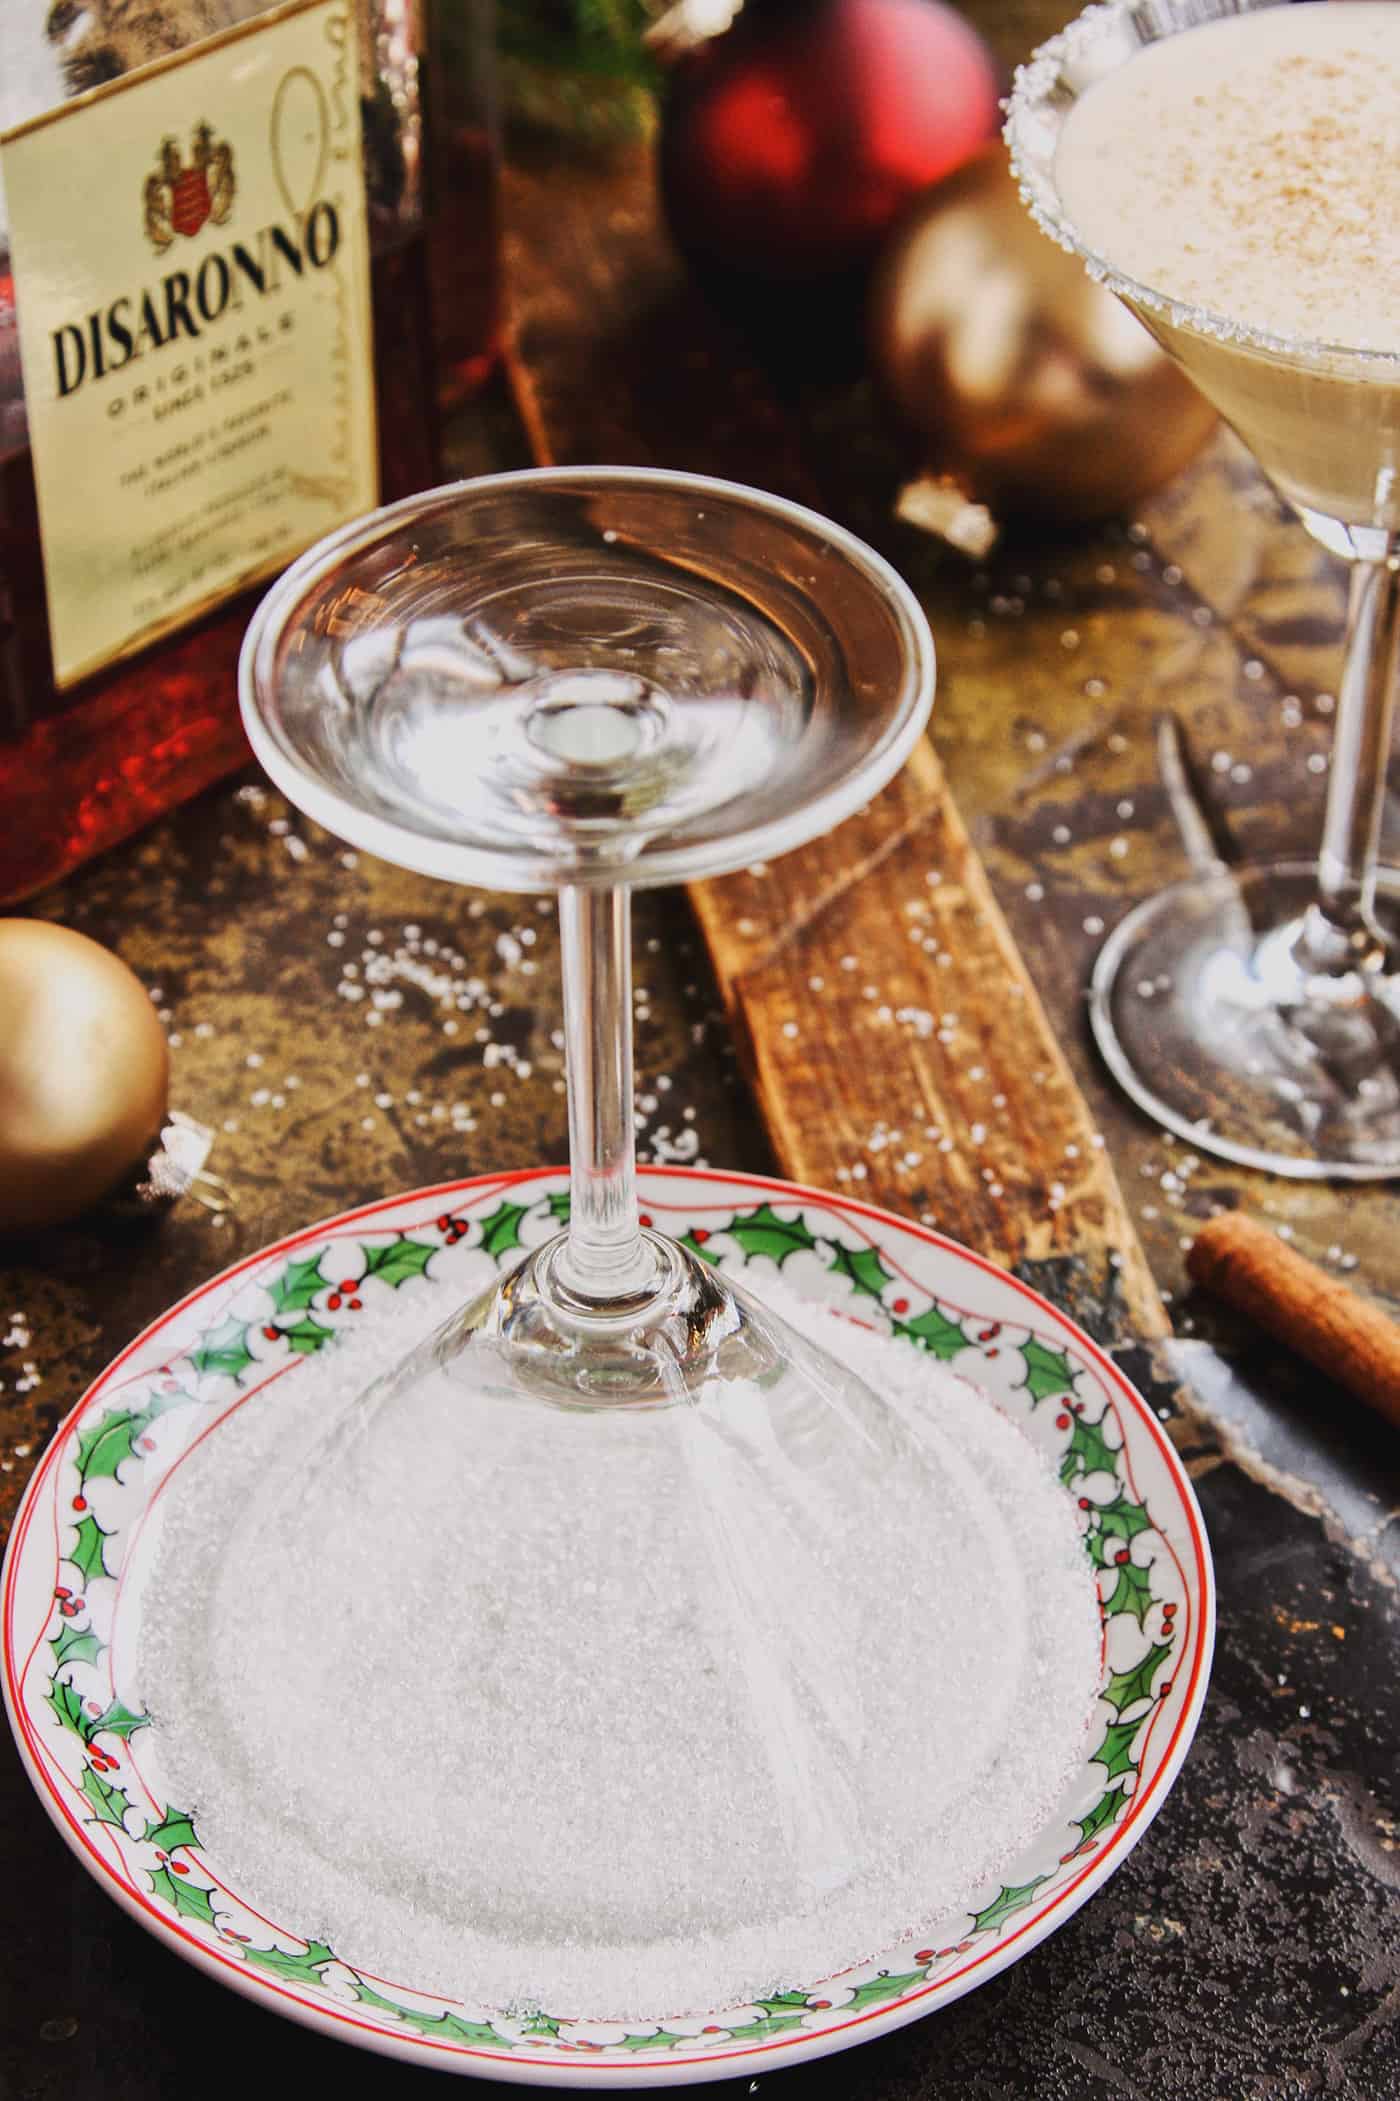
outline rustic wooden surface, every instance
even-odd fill
[[[544,444],[726,473],[820,503],[887,551],[924,597],[941,651],[934,742],[957,807],[916,767],[877,815],[846,827],[821,854],[696,896],[648,895],[637,902],[638,1066],[642,1153],[769,1168],[775,1139],[791,1168],[949,1223],[1030,1273],[1110,1339],[1172,1421],[1198,1482],[1220,1577],[1223,1619],[1207,1716],[1185,1772],[1149,1836],[1095,1901],[1033,1955],[943,2015],[857,2053],[757,2083],[803,2101],[1023,2101],[1391,2101],[1400,2095],[1400,1878],[1397,1872],[1400,1484],[1390,1432],[1185,1287],[1181,1242],[1214,1206],[1244,1202],[1380,1303],[1400,1303],[1394,1194],[1287,1184],[1197,1158],[1154,1131],[1106,1085],[1082,1029],[1082,984],[1105,925],[1182,866],[1155,772],[1150,724],[1163,705],[1181,713],[1242,846],[1307,850],[1320,810],[1341,599],[1337,568],[1292,527],[1228,439],[1130,520],[1078,535],[1011,539],[979,569],[891,522],[890,498],[911,466],[865,385],[832,392],[754,366],[730,325],[700,311],[658,234],[643,161],[558,163],[559,147],[521,158],[511,190],[511,263],[524,307],[524,417],[497,388],[454,431],[457,471],[521,464]],[[222,1226],[187,1201],[137,1235],[93,1220],[6,1251],[0,1274],[0,1517],[7,1516],[48,1433],[109,1355],[208,1272],[316,1215],[448,1172],[527,1164],[564,1153],[554,927],[525,900],[463,897],[344,851],[249,776],[177,814],[36,903],[120,950],[153,988],[175,1044],[176,1101],[208,1122],[237,1207]],[[0,1753],[0,1869],[12,1930],[0,2000],[0,2091],[21,2101],[158,2101],[187,2089],[235,2093],[267,2073],[355,2100],[428,2089],[426,2078],[298,2032],[187,1970],[113,1908],[65,1855],[5,1746]],[[1011,61],[1065,11],[1055,0],[986,1],[983,24]],[[829,1057],[825,1003],[870,1035],[873,1094]],[[927,997],[974,957],[1006,996],[1003,1008]],[[1177,1340],[1135,1347],[1158,1324],[1138,1247],[1176,1317]],[[743,1038],[769,1128],[737,1075]],[[998,1079],[1023,1028],[1037,1055]],[[813,1084],[831,1134],[803,1128]],[[541,344],[568,342],[547,387]]]

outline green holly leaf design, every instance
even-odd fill
[[[177,1875],[162,1864],[148,1874],[153,1894],[173,1908],[179,1916],[196,1919],[206,1924],[214,1924],[214,1910],[211,1890],[190,1880],[187,1876]],[[245,1954],[253,1954],[253,1950],[243,1950]]]
[[[1101,1471],[1112,1474],[1116,1471],[1118,1450],[1108,1444],[1103,1434],[1103,1424],[1108,1419],[1106,1414],[1094,1422],[1081,1417],[1073,1417],[1070,1436],[1059,1470],[1059,1480],[1067,1486],[1084,1477]]]
[[[833,1261],[828,1265],[831,1272],[846,1278],[858,1294],[867,1295],[878,1301],[882,1299],[884,1286],[892,1280],[892,1274],[885,1266],[878,1251],[871,1247],[851,1247],[841,1242],[830,1241]]]
[[[993,1901],[981,1911],[973,1915],[971,1931],[998,1930],[1012,1915],[1027,1907],[1033,1900],[1036,1892],[1050,1877],[1042,1874],[1023,1885],[1004,1886]]]
[[[130,1807],[129,1797],[119,1788],[114,1786],[92,1766],[86,1766],[83,1771],[80,1787],[93,1809],[94,1815],[89,1820],[108,1824],[124,1831],[126,1814]]]
[[[302,1355],[313,1354],[334,1337],[334,1330],[316,1321],[308,1315],[289,1326],[282,1328],[280,1332],[293,1351]]]
[[[792,1253],[814,1249],[817,1244],[800,1213],[792,1220],[781,1219],[766,1201],[749,1214],[737,1214],[725,1230],[737,1241],[747,1259],[763,1256],[770,1257],[780,1268]]]
[[[562,2024],[559,2020],[541,2012],[530,2015],[523,2023],[524,2034],[548,2040],[556,2040],[560,2035]]]
[[[1126,1708],[1152,1696],[1152,1682],[1162,1664],[1171,1654],[1171,1643],[1159,1643],[1152,1646],[1141,1660],[1129,1670],[1113,1672],[1103,1695],[1120,1717]]]
[[[99,1577],[111,1578],[114,1572],[106,1566],[103,1554],[104,1543],[113,1535],[101,1527],[89,1512],[81,1518],[75,1529],[75,1545],[66,1558],[82,1575],[84,1586]]]
[[[89,1740],[104,1732],[128,1740],[136,1731],[149,1726],[149,1716],[132,1712],[119,1700],[114,1699],[103,1713],[88,1723],[87,1728]]]
[[[550,1218],[561,1226],[566,1226],[569,1222],[571,1214],[571,1197],[568,1189],[551,1192],[547,1199]],[[558,2024],[554,2024],[556,2031]]]
[[[145,1841],[157,1846],[170,1853],[180,1847],[200,1847],[193,1822],[187,1813],[167,1805],[159,1822],[148,1822],[143,1836]]]
[[[402,2022],[426,2036],[445,2038],[478,2047],[515,2048],[513,2039],[503,2034],[491,2023],[474,2022],[450,2013],[431,2015],[410,2007],[399,2007],[397,2011]]]
[[[423,1276],[433,1255],[440,1251],[431,1244],[404,1236],[393,1242],[377,1246],[361,1244],[365,1262],[364,1277],[373,1277],[396,1289],[409,1279]]]
[[[1126,1543],[1141,1532],[1152,1529],[1152,1520],[1144,1504],[1134,1501],[1120,1492],[1111,1503],[1098,1506],[1095,1512],[1096,1523],[1100,1530]]]
[[[1117,1566],[1115,1587],[1103,1607],[1105,1618],[1112,1618],[1121,1613],[1131,1613],[1140,1627],[1144,1625],[1146,1615],[1152,1604],[1149,1571],[1129,1561]]]
[[[518,1229],[532,1207],[503,1200],[494,1212],[482,1222],[481,1248],[498,1262],[505,1253],[524,1246]]]
[[[795,2013],[805,2013],[809,2007],[809,1994],[799,1989],[793,1989],[751,2002],[766,2016],[778,2017]]]
[[[87,1722],[81,1698],[70,1680],[54,1677],[44,1699],[54,1712],[61,1726],[71,1731],[86,1744],[88,1740]]]
[[[693,2044],[697,2039],[662,2029],[647,2033],[629,2033],[617,2043],[610,2046],[633,2054],[658,2050],[669,2050],[682,2043]]]
[[[948,1362],[971,1344],[963,1326],[945,1315],[934,1305],[909,1322],[897,1321],[893,1323],[894,1334],[908,1338],[921,1348],[933,1354],[942,1362]]]
[[[324,1276],[321,1269],[323,1250],[302,1260],[289,1263],[286,1269],[267,1286],[275,1311],[280,1314],[305,1312],[320,1292],[328,1287],[331,1280]]]
[[[1118,1543],[1105,1537],[1092,1522],[1084,1535],[1085,1550],[1094,1568],[1101,1571],[1110,1567],[1118,1550]]]
[[[753,2022],[733,2025],[730,2031],[732,2039],[746,2043],[764,2041],[804,2026],[805,2015],[800,2013],[763,2017]]]
[[[1022,1389],[1030,1394],[1033,1408],[1046,1398],[1072,1392],[1075,1373],[1066,1355],[1051,1348],[1034,1336],[1019,1346],[1028,1376]]]
[[[160,1409],[154,1406],[138,1410],[124,1408],[107,1411],[97,1423],[78,1433],[76,1456],[77,1470],[85,1488],[90,1481],[103,1478],[119,1478],[119,1468],[128,1460],[140,1457],[135,1445]]]
[[[404,2005],[383,1995],[357,1975],[351,1977],[358,2003],[380,2012],[427,2035],[444,2036],[463,2042],[507,2048],[515,2047],[514,2039],[500,2033],[493,2025],[467,2021],[449,2013],[431,2014]],[[549,2023],[551,2032],[557,2036],[560,2023]]]
[[[1133,1741],[1146,1720],[1149,1708],[1130,1721],[1116,1720],[1107,1725],[1103,1742],[1091,1756],[1091,1762],[1102,1763],[1111,1780],[1136,1769],[1135,1762],[1129,1754]]]
[[[242,1947],[240,1952],[250,1964],[288,1981],[318,1987],[324,1985],[323,1970],[337,1959],[328,1944],[311,1941],[302,1952],[292,1953],[277,1947],[262,1949],[252,1946]],[[356,1991],[369,1990],[356,1979]],[[392,2006],[392,2002],[383,2001],[384,2006]]]
[[[1122,1786],[1115,1786],[1104,1793],[1083,1818],[1072,1819],[1081,1833],[1081,1845],[1086,1844],[1114,1822],[1128,1798]]]
[[[56,1669],[70,1662],[94,1664],[106,1645],[89,1629],[78,1630],[65,1621],[56,1636],[50,1637],[49,1644],[54,1653]]]
[[[849,2001],[840,2009],[843,2013],[860,2010],[901,1996],[910,1989],[924,1981],[927,1973],[924,1967],[905,1973],[882,1972],[856,1986]]]
[[[217,1327],[207,1332],[189,1353],[189,1360],[197,1373],[227,1376],[236,1379],[255,1361],[247,1345],[248,1323],[229,1317]]]

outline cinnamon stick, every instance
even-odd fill
[[[1400,1428],[1400,1327],[1378,1308],[1282,1242],[1272,1230],[1245,1214],[1234,1210],[1215,1217],[1201,1227],[1186,1258],[1186,1268],[1195,1281],[1228,1301]]]

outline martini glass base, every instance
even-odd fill
[[[1331,980],[1309,975],[1295,961],[1294,945],[1316,891],[1316,864],[1299,860],[1194,875],[1141,904],[1113,931],[1097,959],[1090,990],[1090,1020],[1099,1048],[1119,1085],[1159,1124],[1215,1156],[1295,1178],[1370,1180],[1400,1176],[1400,972],[1366,971]],[[1400,871],[1382,869],[1376,885],[1376,915],[1386,930],[1400,929]]]
[[[361,1410],[382,1408],[443,1372],[466,1391],[485,1391],[580,1409],[647,1409],[698,1405],[716,1385],[748,1379],[768,1395],[804,1383],[814,1403],[865,1413],[877,1405],[858,1379],[685,1245],[645,1230],[639,1250],[646,1282],[602,1300],[588,1296],[568,1280],[569,1237],[562,1233],[528,1254],[515,1268],[464,1306],[361,1398]]]

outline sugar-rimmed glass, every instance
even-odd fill
[[[1322,843],[1314,865],[1291,861],[1201,870],[1138,906],[1112,933],[1094,967],[1089,1012],[1105,1060],[1128,1093],[1163,1125],[1221,1157],[1299,1177],[1382,1178],[1400,1174],[1400,967],[1394,930],[1400,875],[1377,864],[1400,642],[1400,350],[1310,341],[1252,328],[1230,315],[1185,305],[1112,265],[1086,242],[1062,198],[1054,162],[1068,114],[1093,85],[1163,39],[1281,4],[1283,0],[1111,0],[1089,9],[1017,74],[1006,135],[1027,200],[1042,225],[1134,310],[1231,423],[1313,536],[1352,564],[1350,607]],[[1362,7],[1327,6],[1329,35]]]

